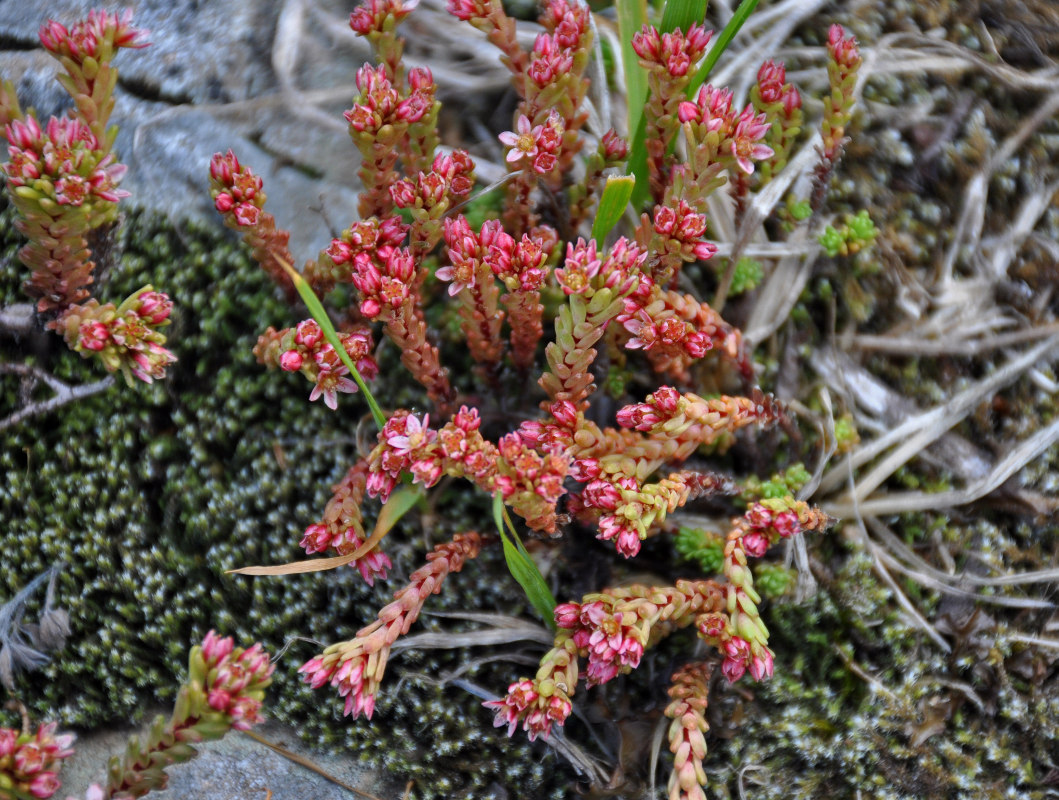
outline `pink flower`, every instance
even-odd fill
[[[538,142],[544,126],[533,126],[527,115],[520,115],[517,124],[517,133],[506,131],[499,135],[499,140],[510,149],[506,157],[507,162],[514,164],[525,159],[532,159],[538,154]]]
[[[296,350],[287,350],[280,357],[280,367],[286,371],[297,371],[301,369],[304,360],[302,355]]]
[[[753,160],[763,160],[771,157],[775,154],[772,148],[759,142],[766,134],[770,126],[764,113],[755,117],[752,106],[748,105],[740,115],[737,121],[731,139],[731,150],[740,168],[747,174],[752,174],[754,170]]]
[[[318,374],[316,383],[310,394],[310,401],[314,402],[322,396],[326,406],[332,410],[337,410],[337,396],[338,392],[347,393],[357,393],[357,387],[354,381],[345,377],[349,372],[345,365],[339,364],[333,368],[325,369],[321,368]]]
[[[401,456],[410,454],[424,445],[433,442],[437,437],[436,432],[429,429],[429,414],[426,414],[421,422],[415,415],[408,415],[405,419],[404,434],[390,434],[385,440],[394,455]]]
[[[739,636],[735,636],[721,646],[722,652],[726,655],[722,667],[722,672],[731,684],[737,681],[746,671],[751,661],[751,651],[749,642]]]
[[[760,681],[767,677],[772,677],[774,670],[774,664],[773,655],[768,648],[762,647],[760,655],[755,655],[751,658],[749,668],[752,678],[756,681]]]
[[[44,771],[35,775],[30,783],[29,789],[31,794],[35,797],[40,798],[49,798],[59,789],[61,785],[56,773],[51,771]]]

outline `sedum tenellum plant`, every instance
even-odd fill
[[[307,552],[342,555],[369,583],[385,577],[391,562],[361,516],[365,497],[387,499],[403,481],[429,489],[446,477],[466,479],[547,538],[584,525],[625,559],[635,559],[646,539],[673,532],[666,517],[696,499],[738,492],[732,478],[699,468],[696,454],[724,450],[741,430],[781,422],[784,409],[754,386],[754,368],[739,331],[688,288],[684,265],[711,260],[718,248],[707,239],[709,198],[725,188],[739,209],[782,168],[804,125],[800,95],[774,61],[762,64],[748,104],[740,109],[729,89],[690,82],[712,38],[700,25],[664,32],[647,25],[631,41],[651,88],[645,113],[650,201],[623,236],[587,236],[595,208],[608,201],[608,174],[623,169],[630,147],[615,131],[587,131],[587,70],[593,35],[588,8],[575,0],[547,0],[539,20],[544,30],[526,51],[499,0],[449,0],[449,11],[486,35],[510,70],[518,101],[509,130],[499,134],[507,175],[499,217],[474,226],[459,212],[475,187],[475,163],[467,151],[440,149],[435,80],[425,67],[405,69],[397,26],[417,5],[411,0],[370,0],[351,14],[350,27],[372,43],[377,60],[356,73],[357,94],[345,117],[362,162],[359,216],[299,273],[292,271],[286,236],[266,209],[262,180],[232,152],[213,157],[210,189],[217,209],[283,287],[326,296],[341,283],[355,289],[353,306],[333,310],[339,333],[329,340],[330,320],[316,316],[262,335],[254,353],[267,366],[301,374],[330,408],[377,373],[374,338],[380,331],[397,346],[403,364],[424,389],[425,412],[398,409],[382,419],[375,448],[354,463],[300,543]],[[675,757],[670,798],[704,798],[705,711],[711,673],[764,680],[776,668],[750,564],[780,542],[828,526],[827,515],[788,494],[755,500],[729,522],[717,577],[604,587],[551,609],[556,639],[534,675],[516,680],[491,707],[498,725],[542,738],[569,719],[581,677],[592,687],[634,670],[661,639],[682,628],[691,629],[714,655],[690,657],[672,676],[669,741]],[[392,645],[415,621],[429,595],[491,540],[470,530],[436,546],[393,602],[351,640],[330,645],[300,668],[307,683],[337,690],[346,714],[371,716]],[[836,26],[830,33],[831,94],[825,110],[819,180],[825,181],[841,151],[858,60],[855,42]],[[432,303],[453,304],[474,370],[476,403],[461,397],[423,312]],[[609,413],[596,384],[613,372],[651,374],[657,388]],[[526,404],[526,378],[535,378],[539,393]],[[729,394],[696,387],[737,387]],[[499,418],[522,419],[506,428]]]
[[[31,273],[23,288],[36,302],[36,311],[47,327],[61,334],[69,347],[84,357],[97,357],[108,372],[120,371],[131,386],[133,378],[149,383],[162,377],[175,356],[166,348],[162,329],[169,324],[172,304],[168,296],[146,285],[118,304],[100,302],[89,294],[96,265],[88,242],[104,235],[118,220],[117,202],[129,193],[118,187],[127,169],[112,151],[118,128],[107,125],[115,103],[113,94],[119,74],[111,62],[120,49],[146,47],[145,32],[131,26],[131,13],[94,11],[70,28],[52,19],[40,28],[40,42],[63,68],[57,79],[75,102],[67,116],[50,118],[44,124],[31,112],[22,111],[10,80],[0,83],[0,121],[8,146],[8,159],[2,166],[8,194],[20,218],[16,225],[29,241],[19,252],[19,258]]]

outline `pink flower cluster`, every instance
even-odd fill
[[[116,309],[112,304],[101,306],[93,299],[84,305],[72,307],[63,318],[67,340],[76,351],[98,353],[109,371],[121,368],[147,384],[164,377],[166,367],[177,360],[175,355],[163,346],[165,339],[158,329],[169,324],[173,304],[166,294],[154,291],[151,287],[145,287],[128,298]]]
[[[49,199],[60,206],[91,206],[94,198],[112,204],[130,193],[117,188],[126,171],[125,165],[116,163],[112,153],[101,157],[99,141],[87,124],[75,118],[51,118],[43,131],[33,115],[20,120],[13,120],[5,127],[5,135],[8,140],[9,161],[2,165],[10,188],[28,187],[43,199]]]
[[[525,234],[519,242],[504,231],[498,220],[487,220],[476,235],[461,214],[454,218],[446,218],[444,225],[444,235],[448,250],[449,264],[437,270],[436,274],[439,279],[451,282],[448,291],[449,295],[455,295],[464,288],[473,288],[482,265],[504,282],[509,291],[537,291],[543,286],[548,274],[546,263],[548,253],[540,240]]]
[[[47,723],[39,727],[35,734],[21,733],[12,729],[0,728],[0,792],[5,787],[14,794],[8,795],[5,791],[3,796],[49,798],[60,788],[58,773],[62,761],[74,753],[70,746],[75,738],[72,734],[55,735],[57,723]]]
[[[210,173],[213,183],[211,191],[216,209],[223,214],[232,213],[239,226],[250,227],[257,225],[266,198],[261,178],[253,173],[249,167],[242,167],[238,159],[230,149],[226,154],[216,153],[211,160]]]
[[[518,117],[516,132],[506,131],[499,135],[500,142],[510,148],[506,156],[507,162],[511,164],[527,163],[537,174],[546,174],[554,168],[562,146],[564,127],[562,119],[557,112],[552,111],[545,124],[534,126],[529,118],[523,114]]]
[[[640,270],[647,257],[647,252],[622,236],[612,247],[605,258],[601,258],[597,251],[595,240],[584,241],[580,237],[576,243],[567,243],[567,252],[563,267],[555,270],[556,279],[566,295],[584,295],[586,300],[590,299],[599,288],[607,288],[617,295],[627,294],[639,282]]]
[[[327,342],[319,325],[313,319],[307,319],[298,324],[297,328],[283,333],[283,340],[287,347],[280,356],[279,364],[285,371],[302,371],[315,385],[310,395],[310,401],[315,401],[322,396],[326,405],[333,410],[337,408],[337,392],[354,393],[358,390],[356,383],[348,377],[349,371],[331,344]],[[364,380],[372,380],[378,375],[378,366],[373,356],[374,343],[370,332],[366,327],[338,334],[344,349]]]
[[[374,32],[382,32],[388,24],[395,25],[401,21],[419,5],[420,0],[367,0],[350,14],[350,28],[360,35],[365,36]]]
[[[644,24],[642,31],[634,35],[631,43],[634,50],[646,66],[664,69],[670,76],[678,78],[686,76],[690,68],[702,58],[714,32],[694,23],[685,34],[678,28],[672,32],[661,34],[653,27]]]
[[[742,535],[742,545],[747,554],[754,557],[761,557],[766,553],[773,540],[780,538],[789,538],[801,532],[801,525],[797,513],[791,510],[775,511],[760,503],[754,503],[745,514],[748,530]]]
[[[573,631],[573,642],[581,654],[588,657],[586,676],[589,686],[606,683],[621,673],[630,671],[638,666],[644,651],[645,633],[637,624],[641,620],[634,611],[623,612],[615,610],[613,600],[604,596],[607,602],[599,600],[583,604],[574,602],[558,604],[555,609],[555,619],[558,626]]]
[[[829,28],[828,39],[828,46],[830,55],[834,62],[846,73],[856,71],[861,62],[856,40],[853,36],[846,38],[844,30],[841,25],[834,24]]]
[[[89,11],[86,18],[69,29],[55,20],[50,20],[41,26],[39,34],[40,40],[45,48],[56,55],[66,57],[81,65],[87,57],[100,61],[110,60],[115,48],[143,48],[149,44],[144,38],[149,32],[131,27],[132,10],[110,13],[100,10]]]
[[[797,89],[792,85],[786,82],[785,64],[766,60],[759,69],[757,77],[757,85],[758,95],[763,104],[781,104],[786,116],[790,117],[796,109],[801,109],[801,96]]]
[[[754,161],[766,159],[774,155],[772,148],[760,143],[770,127],[765,114],[755,115],[753,106],[749,104],[737,115],[732,107],[732,92],[728,89],[718,89],[708,84],[700,89],[695,102],[685,101],[679,104],[677,115],[682,123],[691,123],[703,134],[716,133],[720,139],[719,152],[730,153],[735,164],[746,174],[752,174],[754,170]]]
[[[551,681],[521,679],[509,685],[506,695],[497,700],[484,702],[482,706],[495,710],[494,727],[508,726],[508,735],[512,736],[520,722],[530,741],[534,741],[538,736],[547,739],[553,724],[562,726],[572,711],[572,704],[568,696]]]
[[[435,157],[431,171],[427,173],[419,172],[413,180],[403,179],[391,185],[389,190],[394,203],[398,208],[431,209],[441,205],[444,201],[466,197],[473,187],[474,162],[464,150],[456,149],[451,155],[439,154]]]
[[[259,642],[247,649],[235,648],[232,637],[219,637],[211,630],[206,636],[202,644],[202,656],[207,670],[204,686],[209,707],[230,719],[232,727],[238,730],[247,730],[253,725],[261,722],[261,700],[255,695],[268,684],[275,668]]]
[[[359,95],[356,103],[344,115],[352,130],[359,133],[378,135],[385,125],[417,123],[429,111],[434,102],[434,83],[430,70],[425,68],[415,68],[409,71],[408,78],[410,91],[406,97],[402,97],[388,75],[386,66],[365,64],[357,72],[356,79]]]

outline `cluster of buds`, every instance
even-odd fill
[[[266,199],[262,179],[248,167],[242,165],[231,149],[226,154],[217,153],[212,157],[210,167],[210,191],[215,207],[228,227],[239,232],[266,274],[285,291],[287,299],[292,302],[297,298],[297,293],[283,266],[295,263],[288,247],[289,233],[276,227],[274,216],[263,210]]]
[[[49,798],[60,788],[58,773],[64,760],[75,752],[70,746],[75,738],[72,734],[55,735],[56,723],[48,723],[40,726],[35,733],[0,727],[0,797],[16,800],[32,800],[36,798]]]
[[[219,739],[232,729],[245,731],[262,721],[261,704],[274,669],[266,652],[257,643],[247,649],[235,647],[231,637],[219,637],[211,630],[201,644],[193,647],[189,659],[189,678],[179,691],[173,712],[169,720],[159,715],[144,738],[132,735],[123,756],[115,756],[109,761],[107,783],[92,785],[86,793],[86,800],[130,800],[167,787],[168,777],[164,769],[174,764],[186,762],[198,754],[193,744]]]
[[[828,62],[827,67],[831,93],[825,105],[825,112],[822,127],[824,143],[824,156],[826,160],[833,161],[837,158],[845,137],[845,128],[851,117],[858,71],[861,63],[861,59],[855,38],[851,36],[847,38],[841,25],[834,24],[828,31]]]
[[[415,178],[399,180],[390,187],[391,196],[397,208],[408,210],[413,220],[411,228],[411,247],[424,253],[430,252],[441,238],[441,220],[450,209],[469,194],[474,184],[474,162],[465,151],[457,149],[450,155],[440,154],[435,157],[430,173],[418,172]]]
[[[461,570],[466,560],[475,558],[480,551],[481,537],[474,531],[456,535],[451,542],[438,545],[427,557],[427,563],[411,575],[407,586],[395,593],[393,602],[380,611],[375,621],[359,631],[354,639],[329,646],[324,652],[305,663],[299,671],[314,689],[330,683],[345,700],[344,714],[356,716],[363,714],[370,719],[374,711],[377,691],[385,670],[392,645],[402,635],[406,634],[419,615],[429,595],[439,592],[446,576]]]
[[[337,393],[356,393],[357,385],[349,376],[349,370],[331,344],[326,341],[322,330],[316,321],[308,318],[293,328],[279,331],[269,328],[260,338],[253,352],[261,363],[291,372],[300,372],[315,385],[310,395],[310,402],[323,397],[326,405],[333,410],[337,408]],[[340,333],[339,338],[345,351],[361,376],[367,380],[373,380],[378,373],[378,366],[373,356],[374,345],[370,330],[363,327]]]
[[[668,154],[670,143],[679,127],[677,110],[685,95],[694,68],[703,56],[713,33],[698,25],[691,25],[686,34],[679,29],[661,35],[655,27],[645,25],[641,31],[633,36],[631,44],[647,74],[649,97],[644,111],[646,127],[644,141],[647,153],[651,190],[656,201],[661,200],[665,190],[669,168],[674,158]]]
[[[796,138],[801,131],[803,122],[802,102],[800,92],[787,81],[784,64],[768,60],[759,68],[756,84],[751,88],[750,97],[755,110],[764,115],[770,126],[764,142],[773,150],[773,156],[760,162],[760,184],[766,183],[786,165],[789,154]]]
[[[351,468],[339,483],[332,487],[332,497],[325,508],[321,521],[307,527],[300,544],[308,554],[323,552],[331,548],[339,555],[347,555],[361,548],[366,538],[363,526],[361,507],[365,496],[368,471],[367,460],[361,459]],[[376,578],[385,578],[392,564],[388,556],[377,545],[349,564],[358,569],[370,587]]]
[[[345,112],[351,138],[360,151],[364,162],[358,174],[365,187],[359,207],[361,217],[375,216],[386,217],[392,212],[394,205],[389,189],[399,179],[395,170],[398,158],[403,151],[408,167],[425,171],[433,160],[436,135],[428,135],[427,131],[433,130],[439,106],[434,97],[436,87],[429,69],[421,68],[410,71],[406,90],[401,88],[391,67],[384,64],[377,67],[366,64],[357,71],[356,82],[359,93],[353,106]],[[408,135],[413,127],[424,132],[418,137]]]
[[[82,305],[71,306],[61,318],[65,340],[72,349],[86,357],[96,355],[110,373],[120,369],[130,386],[134,377],[147,383],[164,377],[166,367],[177,360],[174,354],[164,347],[165,338],[160,329],[170,324],[172,304],[167,295],[154,291],[151,286],[145,286],[127,298],[117,307],[110,303],[101,306],[94,298]]]

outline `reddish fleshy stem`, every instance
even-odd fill
[[[354,639],[329,646],[324,652],[305,663],[299,671],[314,689],[330,683],[345,700],[344,714],[356,717],[363,714],[370,719],[374,711],[377,691],[384,674],[391,647],[398,638],[407,633],[418,617],[428,597],[440,591],[443,581],[450,573],[459,572],[467,560],[475,558],[480,551],[481,539],[475,531],[456,535],[451,542],[437,545],[427,557],[427,564],[410,575],[409,584],[394,594],[394,601],[380,611],[376,620],[359,631]]]

